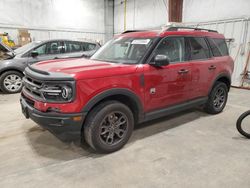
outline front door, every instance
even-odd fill
[[[162,40],[156,49],[153,53],[153,57],[151,61],[153,61],[155,56],[159,54],[168,56],[171,64],[161,67],[157,67],[147,64],[144,65],[145,94],[145,107],[147,112],[171,106],[177,104],[181,103],[190,99],[190,89],[192,79],[191,78],[191,67],[189,62],[185,61],[186,59],[185,41],[184,37],[167,37]]]
[[[36,51],[38,54],[39,55],[35,57],[31,57],[31,55],[29,55],[28,62],[26,63],[31,64],[32,64],[37,62],[49,60],[57,59],[61,58],[62,54],[62,42],[58,41],[55,41],[51,42],[45,43],[33,49],[32,51]]]

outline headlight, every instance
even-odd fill
[[[68,83],[45,83],[40,91],[42,94],[45,100],[49,102],[69,102],[73,100],[74,94],[73,96],[74,90],[73,92],[74,86],[74,84],[70,82]]]

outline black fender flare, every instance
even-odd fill
[[[138,110],[138,120],[139,122],[143,120],[144,117],[143,108],[142,102],[140,98],[132,91],[128,89],[122,88],[114,88],[102,92],[91,98],[87,104],[82,108],[82,112],[84,113],[88,113],[96,104],[108,97],[111,97],[117,95],[122,95],[128,97],[134,102],[135,102],[136,106]]]
[[[210,87],[208,95],[210,93],[213,88],[216,81],[217,81],[221,78],[226,78],[229,82],[230,83],[229,88],[230,90],[231,82],[231,77],[229,73],[228,73],[222,72],[224,73],[220,73],[213,81],[211,86]]]

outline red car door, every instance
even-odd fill
[[[187,39],[189,42],[190,49],[189,56],[190,60],[192,69],[192,78],[191,91],[190,95],[194,98],[202,97],[208,95],[208,92],[216,74],[216,60],[213,58],[208,46],[205,38],[203,37],[190,37]]]
[[[148,64],[143,65],[144,72],[145,90],[145,108],[146,112],[152,111],[154,110],[163,108],[189,100],[190,96],[189,97],[191,82],[191,68],[190,63],[185,61],[185,42],[183,37],[167,37],[162,40],[156,49],[153,53],[153,57],[157,55],[167,55],[170,61],[170,64],[165,66],[160,67],[156,67]],[[155,60],[152,57],[151,61]]]

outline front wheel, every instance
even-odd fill
[[[118,150],[122,148],[126,144],[130,137],[132,133],[134,126],[134,118],[132,113],[130,109],[125,105],[117,101],[108,101],[102,103],[94,108],[90,113],[87,118],[84,127],[84,137],[86,141],[92,148],[98,152],[103,153],[110,153]]]
[[[4,72],[0,77],[0,86],[1,90],[5,93],[9,93],[9,94],[13,93],[17,93],[21,91],[22,87],[22,79],[23,75],[19,72],[15,71],[6,71],[8,72]]]
[[[238,118],[236,125],[236,127],[239,132],[240,133],[244,136],[248,138],[250,138],[250,110],[245,112]]]
[[[208,100],[206,104],[205,105],[204,109],[207,113],[212,114],[217,114],[221,112],[224,108],[226,104],[228,96],[228,88],[226,84],[222,82],[217,81],[213,87],[208,97]]]

